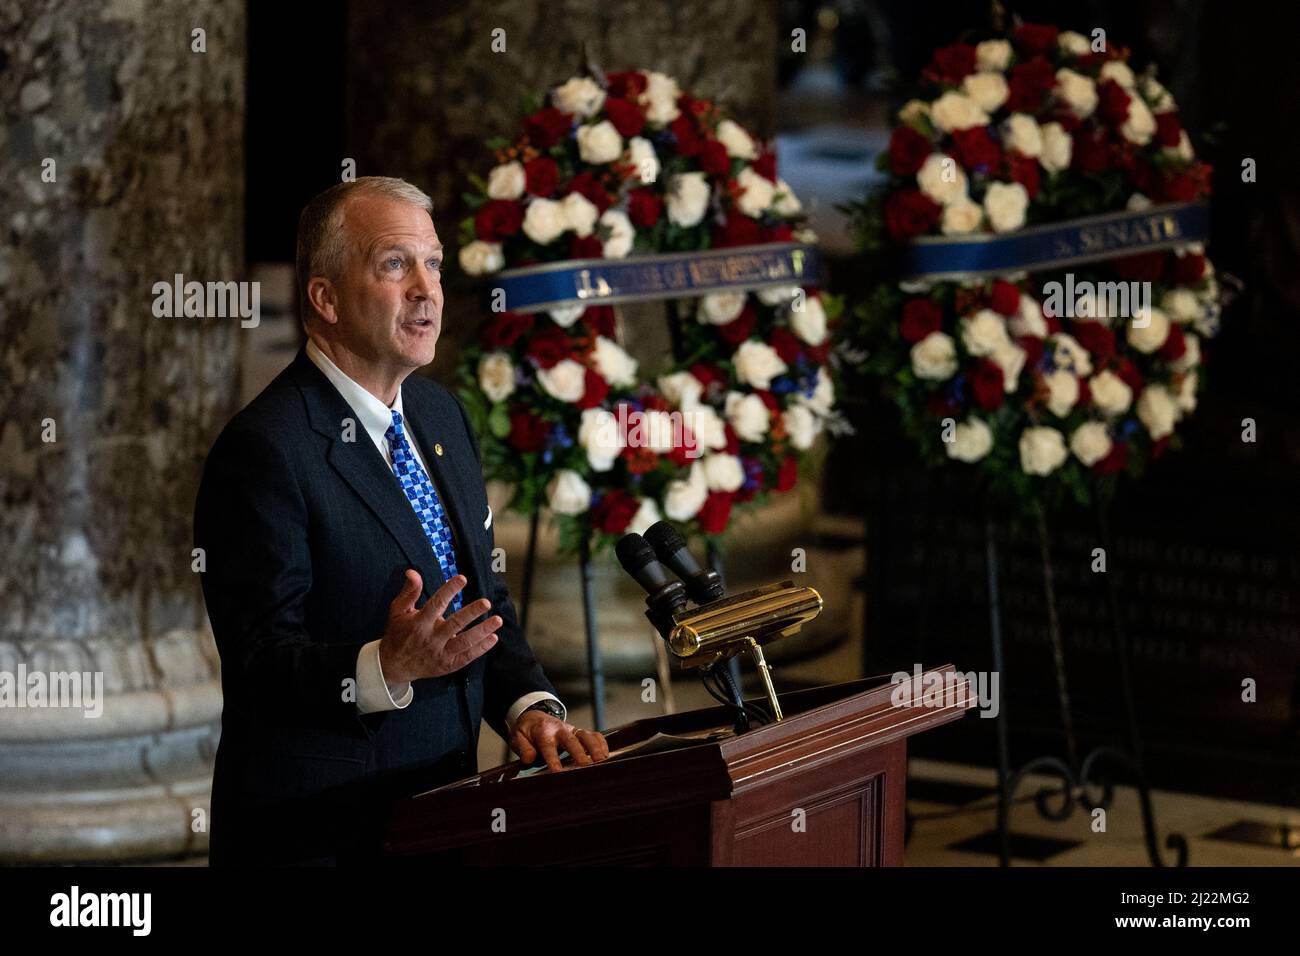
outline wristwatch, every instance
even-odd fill
[[[561,720],[566,718],[567,712],[563,706],[556,700],[552,698],[547,698],[538,701],[525,708],[520,714],[533,710],[541,710]]]

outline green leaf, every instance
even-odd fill
[[[503,439],[510,434],[511,426],[509,416],[504,403],[499,402],[493,405],[488,417],[488,427],[492,434],[499,439]]]

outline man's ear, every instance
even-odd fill
[[[307,295],[311,309],[328,324],[338,323],[337,298],[336,291],[331,281],[327,278],[318,276],[310,279],[307,286]]]

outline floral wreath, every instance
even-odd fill
[[[753,291],[716,291],[673,306],[675,361],[654,383],[638,378],[638,362],[618,344],[615,307],[600,304],[564,306],[544,313],[493,312],[459,362],[460,396],[481,430],[485,476],[514,485],[513,509],[527,514],[544,502],[560,524],[562,550],[573,550],[585,536],[597,549],[665,517],[707,537],[724,534],[736,505],[761,503],[769,493],[790,490],[820,431],[842,429],[830,367],[832,327],[840,311],[840,301],[813,288],[771,286]],[[558,260],[592,259],[810,240],[796,196],[777,175],[775,154],[709,101],[682,93],[673,79],[658,72],[574,76],[529,107],[517,140],[491,139],[498,163],[465,199],[475,212],[460,224],[460,265],[471,276]]]
[[[1138,478],[1148,463],[1179,444],[1178,426],[1194,410],[1203,379],[1201,341],[1217,333],[1221,308],[1218,282],[1200,242],[1187,242],[1088,263],[1067,276],[1061,266],[996,275],[883,281],[857,313],[854,334],[870,353],[859,368],[886,381],[908,432],[929,464],[952,460],[981,468],[988,485],[1033,508],[1071,498],[1081,504],[1113,494],[1119,472]],[[876,161],[888,182],[864,202],[848,207],[862,252],[896,251],[920,236],[1011,236],[1025,227],[1198,200],[1209,195],[1210,167],[1196,159],[1170,93],[1156,80],[1154,68],[1138,76],[1128,64],[1129,51],[1049,25],[1021,24],[1006,36],[939,48],[922,75],[919,96],[900,109],[888,148]],[[1150,283],[1150,310],[1115,310],[1115,299],[1100,295],[1102,282]],[[1075,299],[1053,296],[1072,284],[1080,291]]]

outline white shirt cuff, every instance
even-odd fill
[[[413,689],[410,683],[390,684],[384,680],[379,652],[380,641],[376,640],[364,645],[359,652],[357,662],[357,711],[362,714],[399,709],[409,706],[413,699]]]
[[[506,722],[509,732],[513,735],[515,723],[524,710],[536,703],[543,700],[554,700],[564,712],[562,719],[567,719],[567,708],[559,699],[549,692],[538,691],[523,695],[511,706],[506,716]]]

